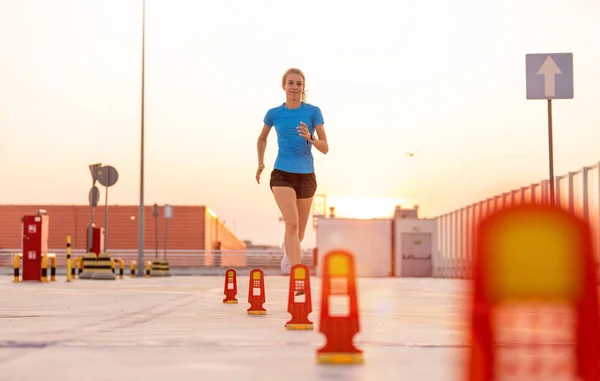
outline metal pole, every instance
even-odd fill
[[[159,260],[158,259],[158,218],[159,217],[155,216],[155,261]]]
[[[598,186],[595,191],[596,195],[596,196],[600,197],[600,162],[598,162],[597,165],[598,170],[597,183]],[[599,221],[600,211],[600,203],[598,203],[597,207],[597,211],[598,215],[596,216],[595,217],[597,223],[598,229],[597,236],[598,234],[598,242],[600,242],[600,225]],[[598,267],[598,262],[600,259],[600,247],[596,247],[596,263]]]
[[[555,184],[554,179],[553,156],[553,151],[552,120],[552,100],[548,99],[548,126],[549,160],[549,166],[550,188],[550,205],[555,206]]]
[[[108,215],[108,204],[107,206],[108,198],[108,192],[109,186],[105,187],[105,198],[104,219],[104,250],[103,250],[105,253],[108,252],[107,247],[107,235]],[[110,184],[110,171],[107,175],[108,180],[107,184]]]
[[[144,276],[144,222],[145,218],[144,209],[144,100],[145,102],[144,96],[145,90],[144,86],[145,82],[145,0],[142,0],[143,4],[142,43],[142,69],[141,92],[141,133],[140,162],[140,183],[139,206],[139,216],[138,225],[139,229],[138,234],[138,263],[137,268],[138,276]]]
[[[588,185],[589,187],[588,175],[589,167],[583,167],[582,172],[582,184],[583,216],[584,221],[588,224],[590,223],[589,208],[589,192]]]
[[[93,225],[94,217],[93,206],[90,206],[90,222],[88,228],[87,252],[88,253],[92,252],[93,238]]]
[[[167,238],[168,224],[168,220],[170,219],[165,219],[165,228],[164,245],[164,250],[163,259],[166,260],[167,258]]]
[[[92,252],[93,238],[93,231],[94,211],[94,205],[93,207],[91,200],[90,202],[90,222],[88,228],[87,252],[88,253]],[[95,180],[93,180],[92,183],[92,189],[95,185]]]

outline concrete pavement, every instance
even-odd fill
[[[286,381],[303,380],[367,380],[372,381],[425,380],[457,381],[464,368],[466,349],[465,296],[469,281],[442,279],[358,279],[361,331],[355,338],[356,345],[364,351],[365,364],[359,365],[321,365],[316,363],[316,350],[324,344],[324,337],[319,331],[320,278],[312,276],[313,313],[309,317],[315,324],[315,331],[288,331],[283,326],[290,316],[287,312],[287,277],[266,274],[265,281],[267,315],[250,317],[247,313],[248,276],[238,275],[238,304],[223,304],[223,276],[119,279],[113,281],[79,280],[67,283],[63,275],[51,283],[12,283],[12,277],[0,277],[0,375],[7,380],[71,380],[104,381],[110,380],[262,380]]]

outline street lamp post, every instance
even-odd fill
[[[143,4],[142,33],[142,63],[141,98],[141,136],[140,169],[140,183],[139,206],[139,216],[138,225],[139,229],[138,236],[138,254],[137,275],[141,277],[144,275],[144,223],[145,219],[144,210],[144,122],[145,118],[144,117],[145,71],[145,0],[142,0]]]
[[[158,261],[158,225],[159,209],[158,204],[155,203],[153,206],[153,216],[155,220],[155,261]]]

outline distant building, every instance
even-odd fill
[[[21,219],[23,215],[35,215],[39,209],[45,209],[49,217],[49,229],[48,250],[64,250],[66,236],[72,236],[72,250],[85,250],[87,245],[86,237],[90,216],[90,207],[86,205],[0,205],[0,247],[7,249],[20,249],[22,244],[21,239],[22,230]],[[168,233],[167,246],[168,250],[229,250],[246,250],[246,244],[232,233],[222,220],[207,206],[181,206],[173,205],[173,216],[168,223]],[[132,250],[138,248],[138,206],[134,205],[108,205],[107,250]],[[155,219],[152,214],[152,205],[146,205],[145,210],[145,250],[152,250],[156,249],[156,228]],[[158,221],[158,250],[164,250],[165,221],[161,206]],[[94,209],[94,224],[98,227],[104,227],[104,206],[99,206]]]
[[[247,249],[264,250],[277,250],[281,249],[281,246],[264,244],[255,244],[251,242],[253,241],[248,240],[244,240]]]
[[[403,209],[401,205],[396,205],[395,210],[393,218],[396,219],[405,219],[403,218],[419,219],[418,212],[418,205],[414,206],[414,208],[412,209]]]

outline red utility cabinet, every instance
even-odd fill
[[[48,239],[49,217],[44,210],[38,210],[37,215],[25,216],[22,217],[22,256],[23,270],[22,281],[41,281],[41,266],[42,254],[48,253]]]
[[[95,253],[97,258],[100,253],[104,252],[104,227],[92,227],[92,243],[91,252]],[[90,230],[88,227],[86,230],[86,242],[89,242],[89,234]]]

